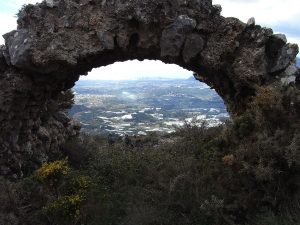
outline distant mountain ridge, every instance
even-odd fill
[[[300,69],[300,58],[298,56],[296,59],[296,63],[297,67],[299,67]]]

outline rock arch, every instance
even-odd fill
[[[81,74],[85,74],[93,68],[107,65],[117,61],[123,61],[133,59],[157,59],[167,63],[174,63],[196,73],[195,77],[213,87],[224,100],[231,115],[238,115],[246,109],[257,88],[263,85],[270,84],[277,86],[295,79],[292,75],[296,73],[295,58],[298,52],[298,45],[288,44],[284,35],[274,35],[271,29],[263,28],[256,25],[252,18],[247,25],[234,18],[225,18],[220,16],[221,6],[213,5],[211,0],[159,0],[155,1],[149,0],[46,0],[39,4],[27,6],[21,9],[18,15],[18,29],[4,35],[6,43],[0,50],[0,113],[1,129],[0,144],[1,148],[0,157],[1,174],[12,174],[16,177],[22,176],[24,165],[29,168],[47,159],[49,153],[63,143],[66,137],[76,134],[79,128],[62,113],[58,113],[61,108],[55,103],[58,96],[75,84]]]

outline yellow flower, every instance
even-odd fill
[[[73,186],[79,188],[77,189],[85,190],[89,188],[91,184],[90,178],[87,176],[79,176],[75,178],[73,182]]]
[[[70,169],[68,165],[67,159],[63,159],[65,160],[60,160],[49,163],[44,163],[40,169],[38,169],[36,175],[38,179],[42,181],[52,178],[58,178],[59,176],[66,175],[69,173]]]
[[[84,197],[80,194],[76,194],[74,195],[64,196],[51,203],[50,203],[44,207],[43,206],[43,210],[45,214],[49,213],[56,214],[61,214],[65,215],[78,217],[80,214],[80,208],[84,201]]]

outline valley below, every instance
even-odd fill
[[[175,132],[176,128],[182,126],[186,123],[201,123],[205,122],[210,127],[219,125],[229,117],[223,101],[213,89],[191,77],[185,80],[181,79],[174,80],[166,79],[146,80],[148,79],[138,80],[105,81],[79,80],[73,90],[75,95],[75,103],[69,112],[71,116],[81,123],[82,131],[91,134],[106,134],[110,133],[118,135],[145,135],[150,132],[169,133]]]

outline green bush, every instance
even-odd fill
[[[267,211],[266,213],[259,215],[254,218],[249,225],[298,225],[300,224],[300,220],[296,221],[285,216],[273,214],[275,213],[271,211]]]

